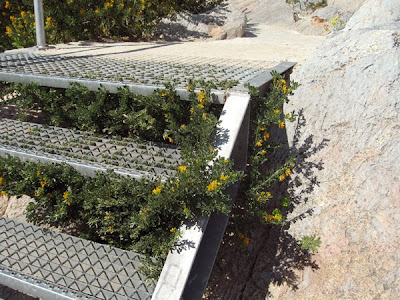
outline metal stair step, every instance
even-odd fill
[[[0,217],[0,284],[7,285],[14,289],[45,299],[151,299],[154,288],[154,284],[148,282],[147,278],[138,270],[142,255],[100,244],[35,226],[27,223]]]
[[[0,156],[9,154],[24,159],[38,159],[44,162],[48,161],[55,162],[65,162],[71,165],[84,174],[92,176],[98,171],[113,169],[116,173],[136,177],[147,176],[151,177],[158,176],[167,177],[175,174],[180,160],[180,152],[178,148],[169,145],[156,143],[139,143],[129,138],[115,139],[102,137],[89,132],[79,131],[51,126],[45,126],[39,124],[8,119],[0,118]]]

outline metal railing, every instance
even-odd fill
[[[43,3],[43,1],[41,0],[34,0],[34,11],[35,15],[36,31],[36,36],[37,48],[40,49],[45,49],[47,48],[45,36],[44,25]]]

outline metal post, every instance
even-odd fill
[[[36,27],[36,34],[37,48],[42,49],[48,48],[47,47],[45,39],[44,23],[43,6],[43,1],[41,0],[34,0],[34,8]]]

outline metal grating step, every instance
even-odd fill
[[[31,291],[33,296],[40,297],[44,299],[136,299],[151,299],[154,288],[153,284],[147,282],[147,278],[137,270],[143,256],[134,253],[96,243],[21,222],[0,217],[0,283],[24,292]]]
[[[258,63],[250,62],[246,64],[220,59],[223,63],[216,63],[211,59],[209,64],[205,58],[203,63],[199,63],[197,59],[193,58],[194,63],[188,63],[185,59],[181,62],[175,60],[163,61],[140,56],[121,59],[106,55],[81,56],[62,54],[43,54],[27,50],[11,53],[0,54],[0,81],[17,82],[34,82],[44,86],[66,88],[73,82],[77,82],[94,91],[101,85],[111,92],[117,92],[118,87],[128,86],[132,92],[145,95],[149,95],[157,89],[164,88],[166,83],[175,82],[177,92],[182,98],[186,99],[188,95],[186,88],[190,80],[211,82],[216,85],[213,100],[220,103],[225,103],[227,89],[239,91],[247,91],[244,85],[252,82],[261,76],[268,76],[271,70],[266,68],[263,62]]]
[[[9,154],[21,157],[32,158],[57,162],[62,161],[72,165],[84,174],[94,175],[95,171],[108,169],[112,169],[117,173],[136,177],[147,176],[151,177],[158,176],[167,177],[175,174],[180,158],[180,151],[175,147],[163,144],[149,143],[138,143],[128,138],[117,140],[97,136],[89,132],[76,131],[67,129],[8,119],[0,118],[0,155]]]

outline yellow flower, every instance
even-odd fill
[[[202,118],[203,120],[207,120],[207,113],[203,113],[202,116]]]
[[[261,131],[265,131],[265,127],[261,127],[260,130]]]
[[[275,114],[279,114],[280,112],[280,110],[279,109],[275,109],[274,112]]]
[[[270,135],[268,132],[265,132],[264,135],[263,139],[265,140],[263,141],[267,141],[269,139]]]
[[[272,196],[270,192],[267,192],[266,195],[268,198],[271,198]]]
[[[283,121],[279,122],[279,128],[285,128],[285,123],[286,122]]]
[[[24,12],[26,11],[21,11],[21,13],[20,14],[22,18],[24,18],[26,13]]]
[[[208,192],[209,191],[213,191],[214,190],[220,186],[220,183],[216,180],[212,181],[207,187]]]
[[[198,106],[200,109],[204,109],[204,105],[202,104],[198,104]]]
[[[180,172],[185,172],[187,170],[187,166],[181,165],[183,166],[179,166],[178,169]]]
[[[70,194],[67,190],[65,193],[64,191],[63,197],[66,201],[67,199],[68,201]]]
[[[250,239],[247,237],[246,236],[243,240],[243,244],[246,246],[248,246],[249,242],[250,244]]]
[[[192,115],[195,111],[193,107],[190,108],[190,112]]]
[[[256,143],[256,146],[261,147],[262,146],[262,142],[264,141],[260,140]]]
[[[210,152],[214,151],[214,148],[210,146],[209,145],[208,149]]]
[[[185,123],[184,125],[183,123],[180,127],[183,129],[187,128],[186,127]]]
[[[239,238],[243,240],[245,236],[244,235],[243,233],[239,232],[237,233],[239,234],[237,234]]]
[[[9,1],[6,1],[5,4],[5,8],[8,9],[10,8],[10,4]]]
[[[188,209],[186,205],[183,206],[183,211],[186,212],[188,211]]]
[[[6,197],[7,195],[8,194],[4,191],[1,191],[1,196]]]
[[[51,17],[47,17],[46,20],[46,25],[47,27],[51,27],[52,26]]]
[[[95,12],[95,14],[100,14],[100,10],[98,9],[96,9]]]
[[[84,9],[80,9],[79,12],[82,16],[85,12],[85,10]]]
[[[282,89],[285,94],[286,94],[287,90],[287,86],[285,85],[283,85]]]
[[[204,91],[200,91],[198,95],[198,101],[199,103],[203,103],[205,98],[205,93]]]
[[[72,203],[68,198],[66,201],[66,203],[69,207]]]
[[[41,173],[39,169],[36,174],[38,178],[39,176],[40,178]]]
[[[11,35],[13,31],[10,27],[6,26],[6,33],[7,35]]]
[[[111,232],[113,231],[113,226],[108,226],[108,231]]]
[[[168,139],[170,143],[174,143],[174,142],[173,138],[169,137],[168,138]]]
[[[275,217],[272,215],[265,213],[263,216],[264,220],[267,222],[274,220]]]
[[[279,176],[279,181],[281,182],[285,179],[285,175],[283,174]]]
[[[223,163],[224,161],[224,164],[226,164],[230,161],[228,159],[224,159]]]
[[[265,155],[267,153],[265,149],[263,149],[260,153],[261,155]]]
[[[176,228],[174,227],[170,229],[171,234],[172,233],[176,232]]]
[[[226,181],[229,177],[230,176],[222,174],[220,177],[221,182],[222,181]]]
[[[11,16],[9,17],[12,23],[12,25],[15,25],[15,16]]]
[[[161,193],[161,191],[164,186],[165,185],[161,185],[157,186],[157,187],[153,189],[152,193],[153,195],[157,195]]]
[[[46,186],[47,184],[47,182],[43,180],[39,182],[41,183],[40,184],[42,188]]]
[[[285,175],[288,176],[291,174],[291,170],[290,169],[286,169],[285,171]]]
[[[106,34],[106,30],[107,31],[105,27],[103,27],[102,31],[105,35]]]
[[[122,8],[124,8],[124,3],[121,3],[120,6]]]
[[[3,177],[0,177],[0,185],[4,184],[4,180]]]
[[[192,88],[189,84],[186,89],[188,90],[186,91],[191,91]]]
[[[161,95],[163,97],[167,96],[166,95],[166,92],[162,92]]]
[[[282,78],[281,83],[284,85],[286,85],[286,81],[283,79]]]

